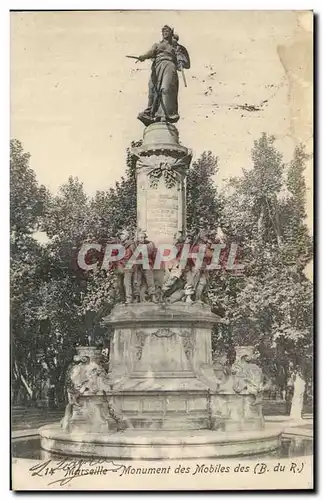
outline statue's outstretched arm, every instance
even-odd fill
[[[145,61],[143,60],[155,58],[156,54],[156,52],[157,44],[154,44],[150,50],[144,54],[139,56],[138,59],[141,61]]]

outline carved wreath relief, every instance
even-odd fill
[[[177,334],[183,339],[182,344],[183,342],[184,353],[189,361],[192,357],[194,344],[192,338],[192,333],[190,330],[178,331],[174,331],[168,328],[160,328],[153,332],[149,331],[136,330],[135,334],[136,336],[135,352],[136,360],[138,361],[142,358],[142,354],[143,348],[145,344],[146,339],[149,335],[154,336],[158,338],[170,338]]]

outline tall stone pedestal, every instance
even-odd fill
[[[141,147],[132,149],[137,161],[136,169],[137,179],[137,224],[138,228],[147,232],[148,238],[157,245],[161,243],[172,244],[176,231],[186,231],[186,213],[185,182],[187,171],[191,162],[192,154],[190,150],[179,144],[179,135],[175,126],[168,123],[161,122],[148,126],[144,132],[143,143]]]

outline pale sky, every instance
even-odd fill
[[[48,12],[11,13],[11,137],[19,139],[32,156],[31,165],[40,181],[54,192],[71,175],[79,177],[89,194],[111,187],[124,173],[126,148],[130,142],[141,138],[144,126],[135,118],[146,106],[151,61],[136,64],[124,56],[142,54],[161,38],[160,29],[166,23],[174,27],[191,56],[191,69],[186,71],[187,89],[180,82],[179,109],[181,118],[177,125],[182,143],[192,149],[196,158],[204,150],[210,150],[219,157],[220,173],[214,180],[220,184],[223,178],[237,174],[250,165],[250,148],[263,131],[278,137],[277,146],[284,154],[285,160],[289,162],[295,143],[305,141],[308,152],[312,152],[312,17],[310,12],[274,11],[218,11]],[[312,225],[312,161],[307,166],[309,224]],[[246,111],[235,106],[246,104],[260,107],[261,111]]]

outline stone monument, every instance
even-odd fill
[[[211,251],[213,245],[208,245],[211,230],[192,239],[186,228],[186,177],[192,157],[191,150],[180,144],[179,134],[174,124],[178,119],[177,96],[178,88],[177,71],[189,67],[189,57],[185,48],[179,49],[172,30],[167,25],[163,30],[163,40],[138,60],[153,58],[153,64],[148,107],[138,118],[146,125],[142,145],[132,151],[136,162],[137,188],[137,226],[140,243],[146,245],[150,256],[161,245],[175,242],[179,253],[169,268],[165,269],[144,268],[137,264],[128,276],[125,302],[116,305],[104,322],[111,337],[108,373],[104,368],[100,353],[94,348],[80,348],[67,377],[67,389],[68,403],[64,418],[60,425],[43,427],[40,431],[42,449],[60,454],[117,458],[191,458],[227,456],[265,452],[279,446],[280,432],[265,429],[261,405],[263,379],[261,369],[253,362],[251,347],[237,347],[235,363],[229,371],[213,363],[211,343],[212,331],[221,321],[203,299],[207,281],[207,270],[204,264],[200,269],[192,262],[182,269],[178,265],[178,257],[186,241],[192,251],[201,241]],[[137,241],[127,247],[135,253]]]

